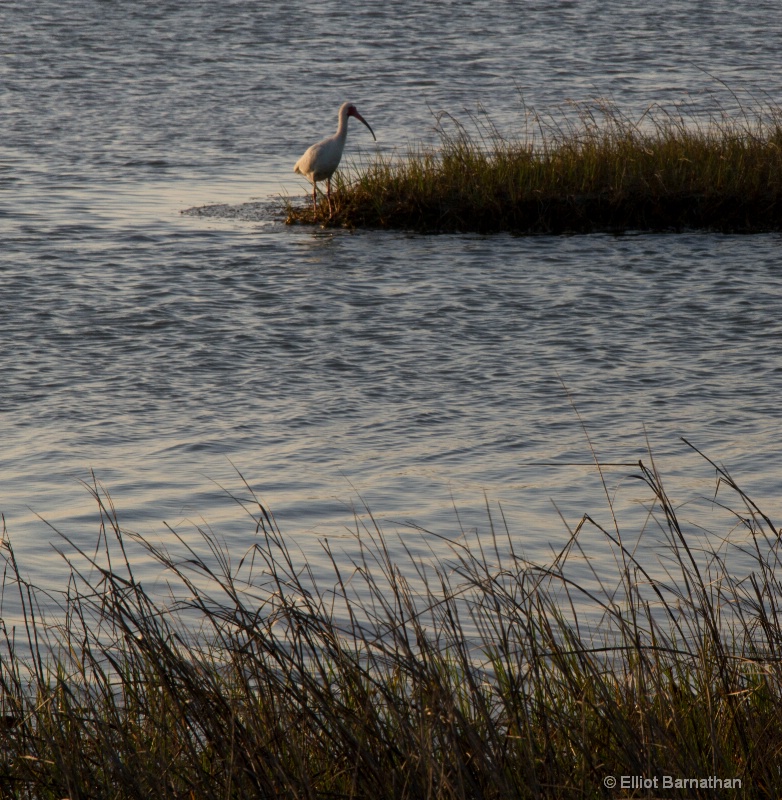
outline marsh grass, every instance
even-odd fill
[[[123,531],[110,500],[98,483],[91,487],[101,517],[100,546],[92,553],[64,544],[71,575],[57,620],[46,619],[37,590],[24,580],[6,534],[3,598],[18,597],[25,622],[14,631],[4,626],[0,663],[0,791],[5,798],[413,798],[782,797],[782,649],[779,531],[723,468],[712,462],[728,530],[705,534],[682,520],[651,458],[633,471],[648,493],[648,534],[667,540],[668,576],[655,579],[658,564],[640,563],[617,519],[604,527],[586,514],[548,565],[533,564],[518,554],[518,538],[492,521],[483,536],[453,541],[450,557],[430,566],[391,555],[406,550],[371,522],[356,530],[358,554],[348,563],[323,545],[332,576],[320,581],[287,544],[268,511],[250,496],[254,544],[238,559],[214,533],[202,531],[199,547],[171,530],[171,551]],[[613,555],[616,572],[594,571],[600,591],[573,580],[567,568],[587,532],[600,537]],[[711,786],[666,792],[605,787],[605,777],[622,776],[740,779],[742,791]],[[166,570],[172,595],[163,603],[134,576],[131,548],[140,546]],[[753,568],[740,579],[726,571],[725,542],[738,528]],[[584,622],[584,608],[601,618],[598,627]]]
[[[782,229],[782,110],[772,107],[753,113],[740,106],[735,115],[719,114],[704,118],[681,109],[650,108],[638,119],[631,119],[610,103],[572,105],[570,116],[557,122],[527,110],[520,135],[507,139],[482,115],[474,115],[464,124],[445,114],[437,118],[441,146],[412,148],[402,157],[377,156],[335,175],[336,199],[332,216],[324,203],[315,213],[310,205],[287,204],[287,221],[337,226],[406,229],[428,232],[455,231],[534,233],[702,229],[730,232],[776,231]]]

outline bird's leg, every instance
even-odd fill
[[[333,213],[331,199],[331,182],[329,177],[327,180],[327,196],[329,207],[330,216]]]
[[[316,187],[316,183],[317,182],[313,181],[313,206],[315,211],[317,211],[317,206]]]

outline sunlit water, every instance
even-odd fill
[[[610,512],[587,439],[605,462],[648,461],[647,439],[677,501],[714,493],[713,471],[678,439],[684,436],[730,469],[773,517],[779,510],[782,266],[780,237],[701,234],[549,237],[427,236],[285,227],[272,198],[307,193],[291,166],[308,145],[334,129],[339,102],[352,99],[378,134],[377,146],[361,126],[352,127],[347,148],[354,159],[432,141],[437,112],[486,119],[511,136],[534,111],[556,120],[569,104],[610,102],[632,117],[655,103],[701,118],[782,101],[779,68],[780,20],[777,3],[593,2],[341,3],[169,2],[8,2],[0,4],[0,284],[2,295],[0,509],[25,574],[54,591],[65,581],[53,527],[89,548],[97,538],[97,508],[80,481],[100,480],[110,492],[123,526],[164,541],[167,522],[185,535],[207,522],[238,555],[253,542],[253,525],[228,493],[246,497],[240,472],[317,569],[328,567],[319,540],[349,543],[354,511],[415,542],[409,522],[448,536],[488,527],[486,501],[501,526],[501,510],[519,551],[544,561],[586,511],[608,525]],[[649,498],[631,466],[606,468],[607,489],[631,528],[644,522],[636,501]],[[256,221],[181,215],[186,208],[268,201]],[[141,560],[137,574],[154,582],[152,567]]]

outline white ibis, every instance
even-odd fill
[[[323,180],[327,181],[327,197],[331,213],[330,181],[340,162],[346,140],[348,117],[353,116],[362,122],[370,131],[376,141],[373,130],[351,102],[345,102],[340,106],[338,118],[338,128],[335,134],[309,147],[294,166],[294,172],[301,174],[313,183],[313,204],[317,210],[316,183]]]

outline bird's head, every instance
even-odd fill
[[[368,122],[364,119],[358,111],[355,105],[348,102],[346,110],[346,114],[348,117],[352,116],[360,121],[369,129],[373,136],[373,138],[376,142],[376,137],[371,127]]]

